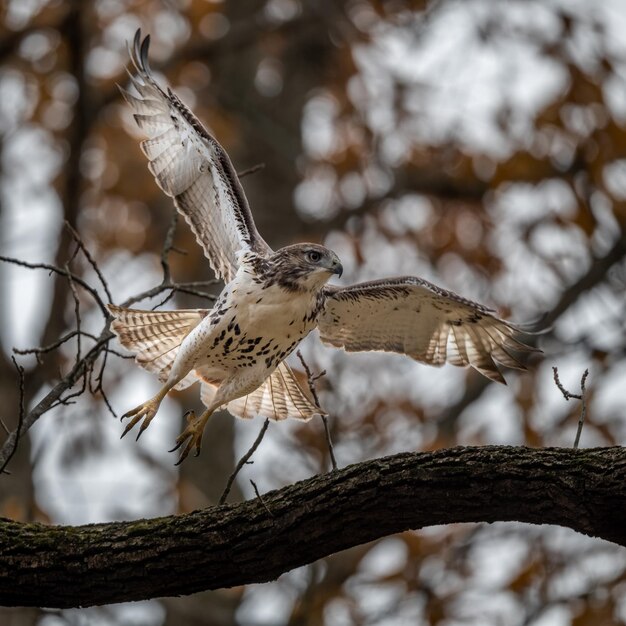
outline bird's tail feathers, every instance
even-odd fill
[[[190,331],[202,321],[209,311],[204,309],[179,310],[175,311],[149,311],[125,308],[110,304],[106,306],[114,318],[111,324],[111,330],[116,334],[121,345],[135,355],[136,362],[145,369],[158,375],[159,379],[164,383],[168,376],[179,347]],[[196,378],[192,376],[181,380],[175,388],[179,389],[184,388],[195,382]]]
[[[282,362],[270,376],[254,391],[247,395],[231,401],[224,407],[234,416],[245,419],[253,418],[257,416],[268,418],[278,421],[288,418],[294,418],[306,421],[317,415],[327,415],[304,390],[298,381],[295,374],[286,363]],[[201,389],[201,399],[206,406],[210,406],[217,390],[217,386],[204,378]],[[197,369],[196,373],[201,374]]]

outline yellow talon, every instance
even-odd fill
[[[133,429],[136,424],[142,421],[142,423],[136,438],[138,440],[141,435],[149,425],[156,414],[158,410],[160,403],[156,398],[153,398],[140,405],[124,414],[121,418],[121,421],[128,418],[132,418],[124,430],[120,438],[123,438],[129,431]]]
[[[168,452],[173,452],[183,447],[179,458],[175,465],[180,465],[187,457],[192,448],[195,448],[195,457],[199,456],[201,448],[204,428],[213,411],[207,411],[197,418],[192,410],[186,414],[187,422],[187,426],[180,435],[176,438],[176,445]]]

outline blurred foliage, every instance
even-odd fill
[[[473,444],[572,445],[580,408],[563,400],[552,380],[551,365],[559,365],[563,383],[573,391],[584,369],[589,368],[587,421],[581,445],[619,445],[626,434],[622,394],[626,371],[625,293],[626,161],[626,10],[619,0],[596,3],[487,0],[413,2],[282,0],[231,2],[196,0],[6,0],[0,10],[0,133],[1,165],[0,246],[5,254],[64,265],[73,250],[62,221],[73,224],[101,266],[117,301],[160,280],[160,250],[171,218],[171,203],[155,185],[138,146],[139,135],[115,85],[125,84],[126,44],[138,26],[152,35],[153,66],[224,144],[239,171],[263,162],[265,169],[243,180],[260,232],[274,248],[298,240],[324,241],[342,256],[348,281],[398,273],[417,273],[524,321],[544,315],[552,330],[540,341],[546,355],[525,373],[508,372],[509,387],[500,388],[463,369],[432,370],[391,355],[344,355],[307,340],[305,354],[316,370],[328,370],[320,385],[340,465],[402,450]],[[426,529],[355,548],[284,576],[277,583],[139,605],[57,613],[5,611],[0,616],[7,624],[271,624],[602,625],[626,623],[626,554],[610,545],[555,528],[495,524]],[[11,518],[77,522],[188,510],[216,502],[237,457],[255,437],[260,423],[236,424],[226,415],[211,423],[202,459],[174,473],[170,458],[156,455],[163,442],[120,445],[118,428],[98,398],[84,396],[76,407],[60,407],[32,431],[0,485],[0,514]],[[72,328],[74,303],[67,281],[26,282],[26,273],[0,268],[0,396],[4,407],[17,407],[16,375],[9,356],[19,334],[31,346],[48,344]],[[330,467],[321,424],[275,425],[231,498],[253,493],[246,482],[251,475],[263,491]],[[73,345],[37,361],[25,359],[28,402],[40,396],[72,359]],[[182,280],[208,279],[210,271],[187,228],[179,227],[171,271]],[[130,363],[120,360],[108,364],[106,381],[116,412],[132,405],[127,393],[147,380]],[[196,390],[176,395],[175,415],[198,403]],[[193,298],[177,296],[165,306],[205,306]],[[74,270],[95,283],[89,264],[74,260]],[[112,481],[106,489],[88,477],[97,470]],[[85,325],[96,325],[96,311],[83,313]],[[21,285],[32,285],[22,303]],[[13,413],[2,416],[14,428]]]

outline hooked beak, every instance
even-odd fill
[[[340,278],[342,275],[343,271],[343,267],[341,263],[337,260],[333,263],[332,270],[332,274],[337,274]]]

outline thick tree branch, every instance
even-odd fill
[[[570,449],[536,449],[494,446],[478,448],[457,448],[428,453],[407,453],[361,463],[303,481],[240,504],[214,507],[184,515],[137,521],[72,527],[54,527],[0,520],[0,605],[75,607],[193,593],[198,591],[274,580],[282,573],[335,552],[397,532],[448,523],[510,521],[561,525],[626,546],[626,448]]]

